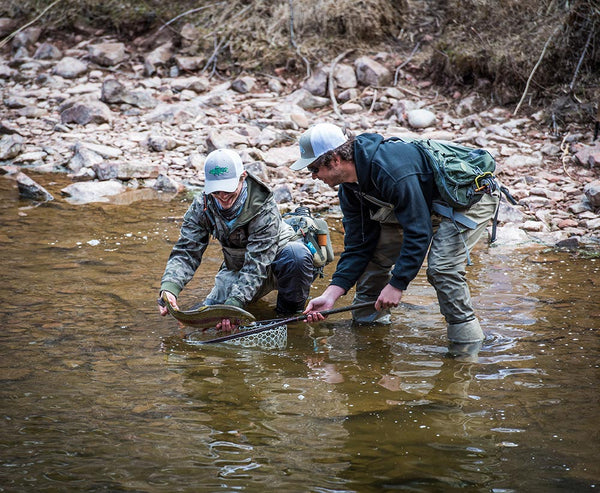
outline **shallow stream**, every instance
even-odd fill
[[[444,326],[433,291],[421,273],[410,287],[390,327],[354,328],[344,312],[318,324],[290,323],[286,347],[273,350],[221,345],[190,346],[182,341],[183,332],[172,319],[159,317],[155,302],[162,271],[189,202],[179,199],[134,192],[120,199],[120,204],[71,205],[59,197],[61,184],[40,180],[58,199],[38,208],[19,199],[14,181],[0,177],[0,209],[3,301],[0,307],[0,491],[210,492],[214,491],[281,492],[443,492],[452,491],[513,492],[596,491],[600,486],[600,413],[599,400],[600,261],[536,247],[477,249],[469,275],[474,299],[487,337],[476,359],[449,358]],[[185,308],[207,295],[221,258],[218,248],[210,247],[198,275],[179,299]],[[250,310],[260,319],[273,318],[274,294]],[[337,252],[341,247],[340,222],[330,220]],[[314,285],[314,296],[326,286],[322,279]]]

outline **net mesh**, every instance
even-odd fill
[[[284,349],[287,345],[287,324],[280,324],[258,333],[245,335],[222,342],[224,344],[236,345],[242,347],[257,347],[263,349]],[[196,338],[203,333],[200,331],[194,331],[186,336],[185,340],[188,344],[197,345],[205,344],[209,340]],[[272,325],[272,323],[265,324],[257,323],[251,325],[239,328],[240,333],[260,328],[262,326]]]
[[[255,334],[251,334],[227,341],[225,343],[236,345],[243,347],[258,347],[262,349],[284,349],[287,344],[287,325],[282,324]],[[249,326],[240,328],[241,331],[260,328],[261,324],[256,323]]]

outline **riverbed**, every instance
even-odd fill
[[[138,190],[119,197],[118,202],[72,205],[60,197],[61,177],[44,177],[41,181],[58,199],[40,206],[19,199],[14,181],[0,177],[0,206],[3,301],[1,308],[0,414],[3,422],[0,444],[0,491],[126,491],[130,492],[267,491],[303,492],[462,491],[524,492],[595,491],[600,481],[598,464],[600,415],[598,396],[600,349],[599,260],[530,244],[517,248],[479,246],[467,274],[486,338],[478,354],[452,358],[434,294],[422,271],[411,285],[388,327],[353,327],[344,312],[318,324],[290,323],[285,346],[274,349],[248,348],[223,344],[196,346],[184,342],[185,333],[172,318],[159,316],[155,301],[163,269],[189,201],[183,197]],[[190,306],[207,295],[221,260],[219,248],[210,246],[200,272],[180,297],[182,307]],[[260,320],[274,317],[275,295],[248,309]],[[341,248],[341,222],[328,217],[337,254]],[[335,265],[329,265],[313,287],[312,296],[320,294]]]

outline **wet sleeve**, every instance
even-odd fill
[[[196,198],[184,216],[179,238],[171,251],[161,282],[161,290],[172,292],[176,297],[194,275],[201,263],[203,254],[207,247],[210,235],[209,227],[202,215],[203,206],[200,199]]]

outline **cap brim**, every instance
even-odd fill
[[[297,171],[305,168],[318,158],[317,157],[313,157],[311,158],[302,158],[293,163],[290,167],[291,170]]]
[[[216,192],[225,192],[230,193],[236,190],[238,186],[239,182],[239,178],[235,177],[230,179],[222,180],[217,180],[205,181],[204,193],[208,194]]]

